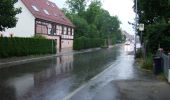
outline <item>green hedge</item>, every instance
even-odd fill
[[[83,36],[83,37],[76,38],[74,39],[73,48],[74,50],[78,50],[92,48],[99,47],[103,45],[104,44],[104,40],[99,38],[88,38]]]
[[[47,54],[51,54],[52,52],[52,41],[47,39],[30,38],[23,38],[13,37],[15,38],[0,37],[0,58],[16,56],[23,56],[32,55]],[[53,53],[55,53],[56,49],[55,43],[53,40]]]

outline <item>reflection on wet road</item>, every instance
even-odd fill
[[[144,74],[146,73],[143,73],[139,72],[134,64],[134,55],[132,55],[133,49],[133,45],[124,45],[126,46],[122,46],[119,50],[120,51],[119,54],[121,55],[117,56],[117,60],[114,61],[109,67],[99,74],[93,78],[84,85],[83,85],[79,88],[70,94],[65,97],[66,100],[80,100],[81,97],[81,100],[118,100],[116,94],[116,88],[113,87],[108,85],[110,82],[118,80],[140,80],[140,78],[144,79],[144,78],[149,78],[144,76],[149,76]],[[102,88],[105,87],[104,89]],[[143,78],[141,77],[145,77]]]
[[[120,58],[122,47],[120,46],[116,46],[116,47],[104,49],[88,52],[76,54],[71,54],[41,61],[24,64],[10,67],[11,68],[5,68],[0,70],[0,100],[61,100],[71,92],[78,88],[80,86],[88,81],[104,70],[109,67],[108,65],[112,64],[116,64],[118,58]],[[124,77],[120,75],[118,71],[117,73],[120,77]]]

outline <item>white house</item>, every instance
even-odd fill
[[[16,27],[10,29],[6,29],[6,31],[1,33],[3,33],[3,36],[7,36],[7,37],[11,36],[16,37],[32,37],[36,35],[37,34],[41,35],[49,39],[53,39],[56,40],[57,48],[57,49],[68,48],[72,48],[73,44],[74,30],[74,26],[71,22],[60,10],[55,3],[52,2],[47,0],[18,0],[18,1],[15,5],[16,8],[21,7],[22,9],[22,13],[21,13],[16,16],[18,19],[18,21]]]

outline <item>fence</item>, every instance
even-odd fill
[[[163,72],[169,83],[170,83],[170,53],[167,55],[163,53],[160,53],[160,55],[163,61],[162,64],[163,68]]]

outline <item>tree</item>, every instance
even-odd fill
[[[86,15],[85,15],[88,23],[91,24],[95,22],[93,21],[95,21],[98,14],[100,13],[101,9],[101,2],[96,0],[94,1],[92,1],[88,8],[86,12]]]
[[[109,42],[110,43],[115,43],[115,41],[120,40],[121,36],[121,32],[119,28],[121,23],[120,23],[119,19],[115,16],[111,16],[108,11],[104,10],[101,6],[102,5],[100,1],[101,0],[91,0],[90,4],[86,8],[86,0],[67,0],[66,3],[68,5],[68,9],[63,9],[64,12],[67,17],[73,22],[76,27],[75,29],[75,33],[74,37],[75,39],[74,44],[80,44],[75,40],[84,39],[81,41],[85,41],[87,47],[91,47],[91,46],[99,43],[103,45],[104,44],[104,40]],[[97,41],[100,40],[102,41]],[[90,44],[91,43],[93,44]]]
[[[0,0],[0,31],[5,31],[6,28],[10,28],[15,27],[17,22],[17,18],[15,16],[20,13],[21,13],[21,8],[15,8],[14,5],[18,0]]]
[[[86,0],[67,0],[66,3],[68,5],[69,9],[72,13],[78,13],[80,16],[85,10],[86,4]]]
[[[145,23],[145,25],[151,24],[155,24],[160,22],[163,18],[167,23],[168,21],[168,20],[170,17],[170,0],[146,0],[148,1],[144,0],[138,0],[138,11],[137,13],[139,17],[139,22],[141,22]],[[134,5],[134,9],[136,9],[135,7]],[[135,3],[135,0],[134,1]]]
[[[89,29],[87,21],[85,19],[78,15],[72,14],[73,15],[69,15],[71,16],[69,17],[72,21],[75,26],[76,26],[75,33],[75,38],[82,37],[80,36],[85,36],[89,31]]]
[[[170,16],[170,0],[138,0],[138,12],[137,10],[138,18],[138,23],[144,23],[145,25],[145,30],[142,35],[143,39],[144,40],[140,42],[147,42],[148,47],[147,51],[151,51],[151,53],[153,53],[157,51],[157,48],[161,46],[161,44],[167,44],[167,42],[163,41],[166,39],[164,39],[165,37],[169,39],[170,37],[167,33],[169,33],[169,29],[170,30],[168,26],[169,23],[168,23]],[[164,47],[168,46],[169,45],[164,45]],[[139,36],[141,36],[140,34]],[[135,9],[135,6],[134,7]]]

